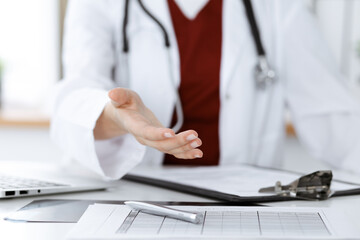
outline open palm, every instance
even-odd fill
[[[195,158],[200,158],[203,154],[201,150],[196,148],[202,145],[202,143],[195,130],[190,130],[175,134],[173,130],[163,126],[153,113],[146,107],[137,93],[128,89],[122,88],[115,88],[109,92],[109,96],[112,101],[112,105],[114,109],[114,118],[118,126],[126,132],[132,134],[140,143],[157,149],[165,153],[171,154],[178,158],[190,159]]]

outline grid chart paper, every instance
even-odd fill
[[[156,235],[177,236],[181,235],[202,236],[213,236],[211,235],[225,236],[295,236],[299,237],[303,236],[324,237],[331,235],[319,213],[315,212],[282,212],[260,211],[204,211],[204,220],[199,224],[194,224],[166,217],[157,216],[135,211],[131,211],[118,230],[116,234],[123,235],[135,235],[140,232],[143,234]]]

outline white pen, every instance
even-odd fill
[[[204,217],[202,213],[196,213],[185,211],[175,209],[158,205],[156,204],[151,204],[142,202],[130,201],[126,201],[125,204],[135,210],[154,215],[164,216],[181,220],[197,224],[198,223],[200,223],[203,218]]]

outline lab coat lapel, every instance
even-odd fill
[[[238,65],[240,61],[244,54],[242,54],[242,50],[245,46],[246,41],[248,37],[243,33],[247,32],[243,30],[248,28],[245,15],[245,11],[240,1],[224,0],[223,3],[223,7],[222,30],[223,34],[222,39],[222,51],[221,68],[220,77],[221,81],[220,88],[220,96],[222,100],[225,96],[229,85],[233,79]]]
[[[152,61],[150,65],[156,65],[154,72],[161,71],[160,73],[155,74],[150,85],[145,90],[143,86],[141,86],[137,89],[145,96],[144,100],[148,104],[148,106],[165,126],[170,126],[171,120],[175,105],[176,93],[173,85],[170,81],[174,81],[175,87],[177,89],[180,83],[180,68],[178,48],[175,33],[173,27],[168,5],[166,0],[143,0],[143,4],[163,25],[168,33],[170,42],[169,59],[163,61],[164,52],[168,51],[163,44],[164,39],[160,27],[156,26],[155,22],[141,10],[139,10],[139,16],[136,20],[142,21],[139,25],[148,29],[142,29],[146,31],[149,29],[154,30],[153,34],[161,36],[158,41],[161,41],[162,48],[156,48],[158,52],[152,50],[151,48],[152,55],[147,56],[146,62]],[[162,157],[163,153],[152,148],[147,148],[146,153],[144,158],[147,164],[161,165]],[[151,76],[151,70],[148,76],[144,76],[138,77],[139,81],[138,82],[139,85],[143,84],[143,79]],[[143,53],[137,51],[136,58],[143,60]],[[138,71],[137,66],[133,70],[134,72]],[[172,74],[173,78],[172,80],[169,74]],[[135,66],[139,62],[134,62]],[[138,31],[141,29],[137,29],[133,31]],[[146,63],[140,66],[145,66]]]
[[[172,64],[173,74],[173,75],[175,82],[176,87],[178,87],[180,83],[180,70],[179,68],[180,64],[178,48],[176,37],[173,26],[170,13],[168,7],[167,1],[165,0],[156,0],[158,1],[150,0],[145,0],[143,2],[146,8],[163,24],[169,36],[170,44],[170,54],[171,60],[170,64]],[[160,32],[160,27],[159,30]]]
[[[241,53],[249,36],[244,34],[244,29],[248,29],[247,20],[245,16],[245,11],[240,1],[224,0],[223,3],[223,21],[222,25],[223,29],[222,44],[222,54],[220,78],[221,79],[220,92],[220,96],[224,97],[229,84],[243,55]],[[167,2],[166,0],[160,0],[156,1],[150,0],[144,0],[143,2],[147,9],[163,24],[169,35],[171,46],[170,50],[173,69],[173,74],[177,88],[180,83],[180,67],[178,47],[174,30]]]
[[[241,50],[246,46],[246,41],[251,42],[251,37],[247,33],[249,26],[248,26],[244,8],[240,1],[227,0],[223,0],[223,21],[222,26],[223,30],[222,43],[222,54],[220,78],[221,79],[220,90],[220,94],[221,98],[225,97],[228,88],[230,83],[234,77],[233,77],[239,63],[244,55]],[[173,70],[173,74],[177,88],[180,83],[180,67],[178,47],[174,30],[167,2],[166,0],[159,0],[155,1],[151,0],[144,0],[143,2],[147,9],[163,24],[169,35],[171,46],[171,54]],[[250,43],[248,47],[253,47]]]

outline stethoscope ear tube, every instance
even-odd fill
[[[180,130],[182,126],[184,121],[184,116],[181,101],[181,99],[178,91],[177,88],[174,76],[173,67],[173,63],[171,55],[170,49],[169,47],[167,51],[169,67],[170,73],[169,72],[170,76],[171,82],[173,86],[175,97],[175,108],[177,120],[176,124],[172,127],[173,130],[176,134]]]
[[[170,42],[168,33],[162,23],[146,8],[141,0],[137,0],[140,6],[146,15],[150,17],[160,28],[163,34],[164,38],[164,44],[167,50],[168,60],[170,71],[169,75],[172,83],[175,95],[175,109],[177,118],[177,122],[172,128],[175,133],[179,131],[183,124],[184,120],[184,116],[181,102],[174,77],[173,64],[170,51]],[[122,48],[123,54],[122,59],[122,63],[124,66],[123,82],[127,82],[126,86],[128,87],[129,83],[129,70],[128,61],[129,43],[128,39],[127,30],[129,15],[129,4],[130,0],[126,0],[124,8],[124,15],[122,28],[122,32],[123,36],[122,35],[123,44]]]
[[[123,49],[122,49],[124,53],[128,53],[129,51],[129,45],[127,33],[127,29],[129,13],[129,0],[125,0],[124,13],[122,29],[122,36],[123,42],[122,40],[123,45]]]
[[[256,47],[258,56],[264,56],[264,58],[266,54],[262,43],[258,26],[255,17],[252,5],[251,0],[242,0],[245,8],[248,21],[249,25],[250,26],[254,42],[255,42]]]
[[[123,52],[125,53],[129,52],[129,43],[127,33],[127,28],[129,16],[129,1],[131,0],[125,0],[124,13],[123,23],[122,27],[123,41]],[[170,42],[168,33],[165,28],[163,24],[146,8],[141,0],[138,0],[139,5],[147,16],[149,16],[160,28],[164,36],[164,43],[166,48],[170,48]]]
[[[142,1],[143,0],[138,0],[138,2],[141,8],[143,9],[144,13],[148,15],[160,28],[163,33],[164,37],[165,45],[168,49],[170,47],[170,43],[169,36],[163,24],[151,13],[149,11],[144,5]]]
[[[254,72],[255,87],[260,90],[265,90],[268,86],[273,84],[276,80],[276,76],[275,72],[271,67],[267,59],[266,54],[261,39],[259,30],[252,6],[251,0],[242,0],[245,8],[248,21],[252,34],[255,44],[258,57],[258,62],[256,66]]]
[[[274,70],[270,66],[266,57],[266,53],[263,46],[261,39],[260,34],[255,16],[252,5],[251,0],[242,0],[246,11],[246,14],[253,38],[255,44],[258,57],[258,62],[255,68],[254,72],[255,88],[261,90],[265,89],[270,85],[274,83],[276,79],[276,75]],[[150,17],[160,28],[163,34],[164,38],[164,44],[168,52],[170,72],[170,78],[173,85],[174,90],[176,98],[176,102],[175,105],[177,117],[177,122],[173,128],[174,132],[178,132],[183,124],[184,119],[180,97],[177,88],[174,77],[173,66],[171,59],[170,48],[170,42],[168,33],[165,28],[163,24],[146,8],[141,0],[137,0],[139,5],[146,15]],[[124,68],[128,68],[125,71],[124,81],[129,82],[128,56],[127,56],[130,48],[128,39],[127,28],[129,20],[129,6],[130,0],[125,0],[123,24],[122,25],[122,39],[123,43],[122,47],[123,55],[123,59]]]

